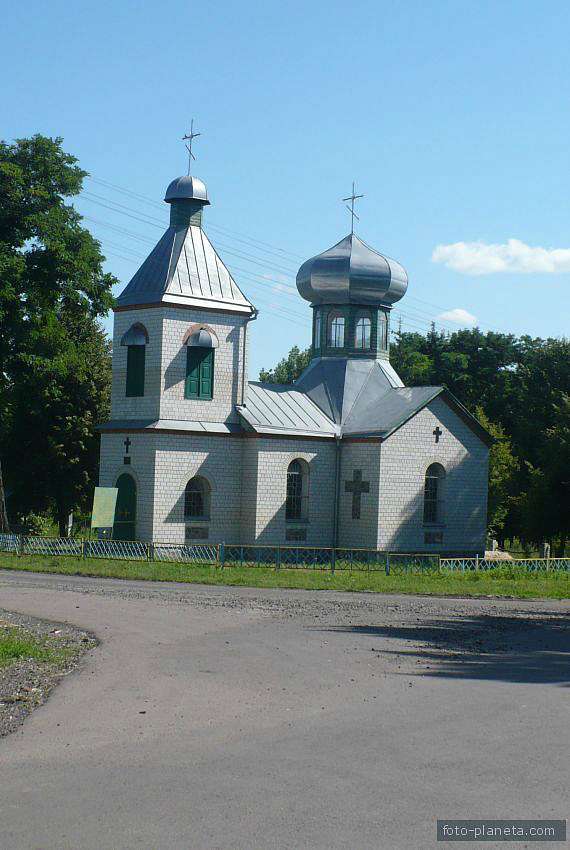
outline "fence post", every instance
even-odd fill
[[[240,549],[240,567],[243,568],[243,546],[241,546]]]
[[[19,535],[18,548],[18,555],[21,556],[24,554],[25,540],[24,535]]]
[[[281,548],[279,544],[277,547],[276,563],[275,570],[279,570],[281,566]]]
[[[479,555],[477,552],[476,555],[475,562],[476,560],[475,567],[476,571],[480,570],[479,569]]]
[[[333,575],[335,574],[336,560],[336,548],[333,547],[331,551],[331,574]]]
[[[438,561],[438,572],[441,572],[441,554],[439,554],[437,555]]]
[[[225,559],[225,544],[222,542],[219,546],[219,558],[220,566],[223,570],[224,567]]]
[[[390,555],[388,551],[386,554],[385,574],[388,576],[390,575]]]
[[[81,556],[84,560],[87,556],[87,542],[84,538],[82,541],[81,552]]]

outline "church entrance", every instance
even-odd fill
[[[115,514],[115,520],[113,528],[113,538],[117,540],[131,541],[136,539],[136,484],[131,475],[124,473],[119,476],[116,485],[118,490]]]

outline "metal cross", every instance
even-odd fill
[[[124,441],[125,449],[125,453],[128,454],[129,454],[129,449],[132,443],[131,442],[129,437],[127,435],[127,437]]]
[[[355,194],[355,183],[353,180],[352,187],[352,194],[346,198],[342,198],[343,202],[349,201],[351,202],[350,206],[346,206],[347,210],[351,213],[351,234],[355,233],[354,232],[354,219],[359,220],[359,216],[355,213],[354,208],[355,201],[359,199],[364,197],[363,193],[359,195]]]
[[[352,519],[359,519],[361,511],[361,495],[364,493],[368,493],[370,488],[369,482],[362,480],[362,470],[355,470],[353,474],[353,481],[345,481],[345,492],[352,492]]]
[[[188,141],[188,144],[185,145],[189,155],[188,170],[188,177],[191,172],[191,167],[192,159],[197,159],[192,152],[192,143],[195,138],[202,134],[199,132],[194,132],[193,127],[193,118],[191,121],[191,129],[189,134],[185,134],[182,138],[183,141]]]
[[[438,426],[434,429],[433,434],[435,437],[435,442],[438,443],[440,438],[441,437],[443,433],[439,427],[440,426]]]

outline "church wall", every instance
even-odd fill
[[[165,434],[156,437],[154,527],[154,541],[185,542],[184,499],[185,487],[191,478],[198,475],[207,479],[211,488],[210,523],[195,521],[191,525],[208,526],[209,532],[207,540],[196,540],[197,543],[239,542],[240,532],[241,470],[241,439],[224,436],[217,437]]]
[[[164,419],[183,419],[208,422],[238,422],[238,415],[235,410],[235,405],[241,403],[244,317],[229,313],[216,313],[198,310],[164,307],[157,310],[163,317],[163,342],[160,380],[163,390],[160,406],[160,417]],[[183,338],[189,327],[196,323],[204,323],[211,327],[218,337],[219,345],[215,352],[213,400],[184,399],[187,348],[183,345]]]
[[[376,442],[343,442],[341,452],[341,466],[339,504],[339,524],[338,547],[377,548],[378,536],[378,498],[380,474],[380,444]],[[360,518],[353,520],[352,513],[353,495],[345,490],[346,481],[353,481],[355,469],[362,471],[362,480],[369,483],[369,492],[361,494]]]
[[[251,438],[243,441],[252,445],[244,447],[244,505],[242,511],[242,542],[263,544],[332,546],[333,528],[335,476],[335,441],[328,441]],[[285,514],[287,468],[294,459],[303,459],[309,464],[309,485],[308,522],[287,522]],[[286,541],[286,527],[306,528],[306,541]],[[255,520],[251,522],[251,514],[255,506]],[[252,481],[256,469],[256,482]],[[256,483],[255,492],[252,486]],[[250,495],[245,495],[246,489]],[[254,491],[256,496],[254,505]]]
[[[112,372],[112,419],[157,419],[159,415],[159,405],[161,381],[160,374],[162,339],[162,318],[160,309],[143,309],[115,312],[114,317]],[[120,344],[124,334],[135,323],[144,324],[149,336],[149,342],[145,349],[145,382],[144,397],[126,397],[127,347]]]
[[[485,550],[488,462],[488,448],[450,407],[441,398],[437,398],[382,443],[380,453],[379,548],[394,551],[420,551],[468,553]],[[423,524],[424,484],[427,466],[435,462],[440,463],[446,471],[444,490],[444,524],[441,529]],[[424,533],[432,529],[443,531],[443,544],[425,544]],[[444,432],[436,444],[433,432],[437,425]]]
[[[241,511],[241,525],[240,542],[247,543],[253,543],[256,537],[257,509],[259,439],[241,439],[242,454]]]
[[[131,465],[124,465],[125,449],[124,442],[127,435],[123,433],[103,434],[101,438],[101,454],[99,486],[113,487],[121,473],[131,474],[137,485],[137,512],[136,535],[138,540],[151,541],[153,532],[153,514],[155,471],[155,452],[156,436],[144,434],[129,434],[130,445],[128,455],[131,459]]]

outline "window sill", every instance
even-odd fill
[[[309,519],[305,519],[301,518],[298,519],[286,518],[286,521],[287,525],[305,525],[305,526],[309,524]]]
[[[186,525],[197,523],[197,524],[202,523],[210,523],[210,517],[184,517],[184,521]]]

